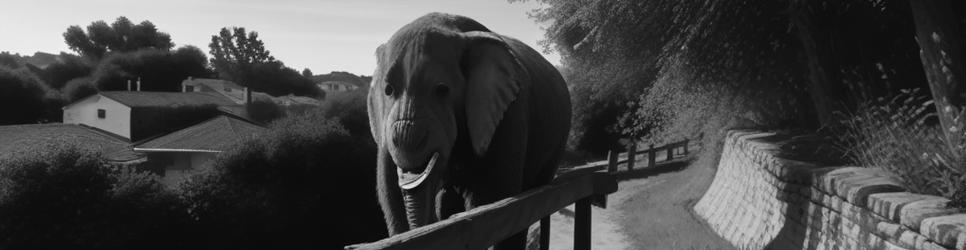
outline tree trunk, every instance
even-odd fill
[[[795,28],[800,41],[802,45],[807,62],[809,83],[808,88],[820,126],[827,127],[835,124],[835,118],[834,113],[842,108],[840,104],[843,99],[845,88],[838,81],[836,66],[832,60],[830,31],[816,25],[816,14],[808,7],[816,2],[808,0],[795,0],[790,3],[790,22]]]
[[[958,20],[953,11],[949,0],[910,0],[912,13],[914,18],[921,59],[941,125],[948,144],[957,148],[961,148],[966,117],[962,117],[964,105],[966,105],[966,86],[961,84],[966,76],[966,56],[962,50],[963,34],[958,24]]]

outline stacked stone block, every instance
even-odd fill
[[[939,197],[906,192],[900,182],[878,169],[855,167],[824,167],[805,162],[782,158],[779,145],[785,137],[774,134],[749,131],[732,131],[727,137],[715,177],[707,192],[694,207],[696,213],[707,221],[713,230],[740,249],[966,249],[966,214],[962,209],[946,208],[947,199]]]

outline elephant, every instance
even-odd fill
[[[519,40],[492,32],[477,21],[463,16],[431,12],[403,26],[376,50],[377,64],[367,96],[367,106],[371,132],[378,147],[377,160],[377,193],[389,233],[393,235],[442,220],[461,212],[519,194],[548,183],[553,179],[564,151],[570,127],[571,115],[570,95],[565,81],[555,67],[534,50]],[[496,249],[521,249],[525,243],[526,232],[522,231],[496,244]]]

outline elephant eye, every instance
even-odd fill
[[[394,88],[390,85],[387,84],[384,91],[386,96],[392,96],[394,93]]]
[[[437,85],[435,90],[437,95],[442,96],[444,96],[449,93],[450,88],[446,85],[442,83],[437,84]]]

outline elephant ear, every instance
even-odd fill
[[[370,130],[374,140],[378,145],[382,140],[382,132],[385,115],[384,98],[382,94],[381,88],[377,87],[379,82],[384,81],[385,70],[383,69],[385,44],[381,44],[377,49],[375,55],[377,58],[378,63],[372,79],[370,83],[370,88],[367,95],[367,111],[369,119]]]
[[[521,64],[503,39],[489,32],[472,31],[464,33],[467,43],[461,59],[461,67],[466,80],[465,108],[468,129],[473,148],[476,154],[481,156],[486,153],[493,136],[507,109],[517,98],[522,87],[521,79],[525,79],[526,73]]]

